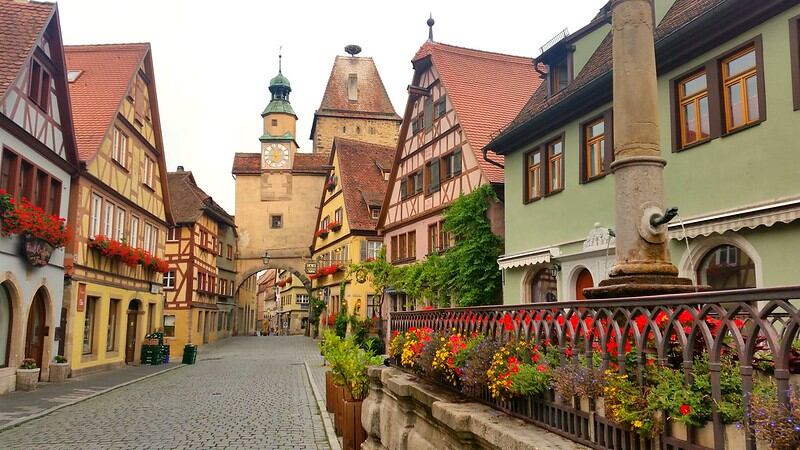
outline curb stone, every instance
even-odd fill
[[[312,391],[317,403],[318,408],[322,417],[323,424],[325,431],[331,450],[341,450],[341,446],[338,439],[335,434],[334,428],[321,395],[318,391],[316,384],[314,381],[308,361],[304,361],[305,368],[309,383],[311,385]]]

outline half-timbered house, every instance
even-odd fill
[[[150,45],[144,44],[68,46],[66,52],[70,94],[80,166],[79,177],[70,199],[70,222],[75,225],[75,237],[68,251],[69,288],[65,291],[65,303],[68,308],[67,352],[74,374],[138,362],[144,335],[160,329],[164,295],[161,289],[163,264],[165,239],[171,216],[166,179],[166,171]]]
[[[77,167],[58,10],[56,4],[24,1],[0,0],[0,158],[0,210],[9,206],[12,199],[18,205],[26,198],[33,205],[42,208],[44,214],[60,217],[66,216],[70,194],[70,179]],[[10,233],[10,229],[0,224],[0,319],[0,393],[14,391],[16,386],[16,369],[24,358],[34,358],[41,369],[40,380],[48,380],[49,361],[55,353],[63,354],[63,336],[61,327],[64,266],[64,250],[56,249],[49,257],[49,261],[33,261],[26,258],[28,237]]]
[[[221,237],[227,230],[235,227],[233,218],[197,185],[192,173],[179,166],[177,171],[168,174],[170,196],[174,204],[173,209],[174,227],[170,228],[167,238],[166,251],[169,268],[164,277],[164,286],[167,296],[166,309],[164,315],[164,332],[172,355],[182,355],[185,343],[201,345],[217,340],[224,335],[222,324],[228,324],[229,308],[220,308],[218,298],[224,294],[227,299],[233,286],[228,284],[229,277],[222,277],[218,263],[220,255],[225,251],[232,251],[230,244],[223,244]]]
[[[493,154],[485,157],[481,152],[493,132],[501,128],[517,114],[541,82],[529,58],[470,49],[435,42],[429,39],[419,50],[412,60],[414,71],[394,162],[378,226],[384,237],[388,259],[394,264],[407,264],[423,259],[429,254],[445,252],[454,242],[442,228],[442,214],[444,209],[461,195],[469,193],[481,185],[492,184],[502,200],[503,158]],[[502,206],[494,205],[489,212],[495,234],[503,234]],[[389,305],[390,310],[405,309],[408,303],[402,293],[394,293]]]

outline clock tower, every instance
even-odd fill
[[[294,156],[298,147],[295,138],[297,117],[289,101],[289,96],[291,89],[289,81],[283,74],[279,62],[279,73],[270,80],[269,90],[271,94],[271,100],[261,115],[263,119],[263,133],[260,138],[261,144],[261,169],[268,171],[289,171],[293,168]]]

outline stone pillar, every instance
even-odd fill
[[[614,161],[610,167],[615,179],[615,208],[616,262],[609,274],[609,278],[600,283],[600,287],[586,290],[585,295],[590,298],[604,298],[694,291],[691,280],[677,277],[678,270],[671,262],[667,244],[668,238],[666,225],[651,226],[651,218],[663,216],[663,170],[666,162],[660,155],[660,143],[657,80],[654,41],[654,14],[652,0],[612,0],[614,151]]]

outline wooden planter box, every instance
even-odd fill
[[[734,425],[725,425],[724,430],[724,448],[732,450],[746,448],[744,430],[738,428]],[[709,423],[701,428],[694,428],[694,443],[709,448],[715,448],[713,423]],[[688,428],[682,423],[673,422],[670,424],[671,436],[683,440],[687,442],[691,442]],[[759,443],[758,448],[769,448],[765,444]]]
[[[344,389],[342,386],[334,385],[334,416],[334,426],[335,432],[337,436],[342,436],[343,432],[344,418]]]
[[[345,389],[343,403],[344,407],[343,440],[343,450],[359,450],[362,444],[366,439],[366,431],[362,428],[361,416],[362,404],[363,400],[353,398],[348,389]]]
[[[334,404],[335,392],[332,373],[330,370],[325,372],[325,386],[326,390],[325,394],[326,402],[326,412],[330,413],[334,412]]]

